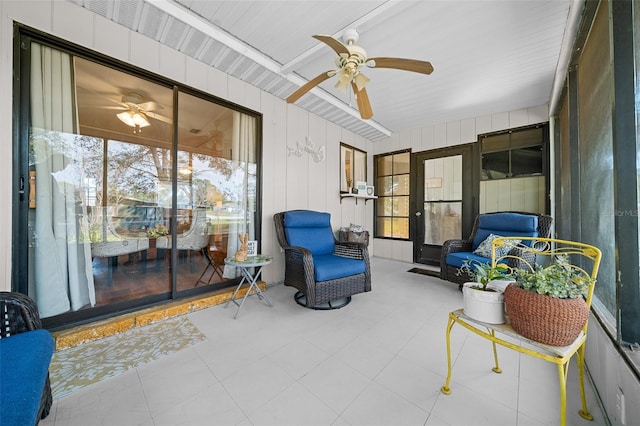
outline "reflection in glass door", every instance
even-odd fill
[[[18,289],[35,299],[46,328],[65,327],[73,323],[227,287],[239,281],[239,270],[225,267],[224,257],[236,252],[240,235],[259,242],[259,118],[216,102],[205,95],[153,81],[36,42],[24,42],[30,48],[21,50],[21,69],[29,79],[29,93],[20,98],[30,99],[16,128],[24,128],[25,140],[16,142],[22,191],[18,193],[14,238],[18,243],[13,270]]]
[[[416,171],[415,192],[415,223],[413,239],[414,243],[414,262],[428,264],[439,265],[441,249],[444,242],[450,239],[461,239],[468,230],[470,212],[464,210],[473,210],[471,195],[473,191],[472,180],[471,148],[465,146],[435,153],[426,153],[416,154],[414,161]]]
[[[425,175],[424,184],[424,212],[423,216],[425,233],[423,244],[441,246],[448,239],[461,239],[462,189],[462,155],[455,156],[446,157],[423,161]]]

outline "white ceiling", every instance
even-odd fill
[[[71,1],[283,99],[307,81],[321,73],[335,68],[335,54],[328,46],[310,37],[315,34],[331,35],[339,39],[345,29],[354,28],[361,34],[357,44],[366,50],[369,57],[386,56],[426,60],[432,63],[435,71],[430,75],[387,69],[364,69],[365,74],[372,79],[367,88],[374,115],[371,120],[361,120],[352,94],[335,89],[336,76],[324,82],[295,103],[301,107],[374,141],[392,133],[432,124],[481,116],[549,103],[572,7],[581,2],[573,0],[429,0],[415,1],[243,0],[223,1],[201,0],[71,0]]]

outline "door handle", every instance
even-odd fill
[[[422,215],[422,212],[418,211],[414,214],[419,217]]]

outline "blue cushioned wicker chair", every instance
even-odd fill
[[[550,238],[552,219],[549,215],[532,213],[512,212],[497,212],[481,214],[476,218],[470,238],[462,240],[458,239],[445,241],[441,253],[440,278],[457,284],[461,287],[464,282],[471,281],[471,277],[467,273],[462,273],[459,269],[466,260],[487,263],[491,263],[490,240],[488,246],[489,250],[488,255],[483,255],[479,249],[482,244],[491,234],[503,237],[535,237]],[[509,261],[509,266],[516,267],[515,261],[512,257]],[[518,258],[520,253],[509,253]]]
[[[349,303],[352,295],[369,291],[371,290],[371,277],[368,250],[366,243],[354,242],[340,242],[336,240],[331,226],[329,213],[306,210],[295,210],[274,214],[274,220],[278,240],[285,253],[285,273],[284,284],[298,289],[295,298],[298,303],[308,308],[321,309],[339,308]]]

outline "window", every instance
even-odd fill
[[[15,168],[30,179],[28,202],[16,197],[18,216],[14,239],[18,242],[14,280],[21,291],[35,298],[47,327],[55,328],[125,309],[134,309],[164,300],[184,297],[237,284],[235,268],[224,268],[224,256],[237,250],[238,235],[248,233],[251,240],[259,240],[258,193],[259,116],[195,91],[96,56],[75,50],[73,46],[54,42],[24,31],[19,69],[30,83],[19,98],[23,106],[15,111],[25,111],[16,124],[25,138],[16,140],[14,149],[22,154]]]
[[[523,211],[535,213],[548,213],[549,207],[549,182],[546,176],[548,168],[548,153],[547,147],[549,125],[545,123],[529,127],[509,130],[501,132],[483,135],[479,137],[481,156],[481,168],[479,213],[499,211]]]
[[[410,177],[410,151],[405,151],[375,156],[376,169],[375,173],[378,196],[376,203],[376,224],[375,233],[376,237],[405,239],[409,239],[409,213]]]
[[[480,136],[482,155],[482,180],[489,180],[542,175],[543,171],[543,144],[544,140],[543,127],[535,127],[537,128],[510,131],[502,134]]]

